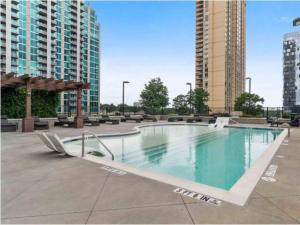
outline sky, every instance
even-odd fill
[[[101,102],[118,104],[122,103],[122,81],[126,80],[131,82],[125,87],[125,104],[131,104],[139,100],[139,96],[144,86],[151,78],[160,77],[169,90],[170,104],[173,98],[179,94],[185,94],[189,89],[185,82],[192,82],[193,88],[195,81],[195,1],[90,1],[89,5],[95,9],[100,24],[101,54]],[[252,92],[264,97],[266,106],[282,106],[282,88],[283,84],[282,71],[282,41],[284,33],[298,31],[300,27],[292,27],[292,20],[300,15],[300,1],[247,1],[246,36],[246,75],[252,77]]]

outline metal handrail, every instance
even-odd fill
[[[84,157],[84,145],[85,137],[85,133],[89,133],[90,134],[94,137],[95,137],[98,142],[102,145],[111,156],[113,161],[114,159],[114,155],[109,149],[99,138],[95,133],[88,131],[84,131],[82,134],[82,157]]]

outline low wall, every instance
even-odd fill
[[[41,121],[48,121],[49,123],[49,128],[53,128],[54,126],[54,122],[59,120],[56,119],[58,118],[40,118]],[[19,119],[8,119],[8,122],[17,123],[18,125],[18,131],[22,131],[22,119],[18,118]]]
[[[231,119],[239,123],[248,124],[265,124],[267,123],[267,119],[266,118],[262,118],[246,117],[236,117],[238,118],[233,118]]]

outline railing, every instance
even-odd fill
[[[114,159],[114,155],[104,143],[97,137],[95,133],[88,131],[84,131],[82,134],[82,157],[84,157],[85,151],[85,134],[87,133],[91,135],[96,138],[96,139],[105,149],[111,156],[113,161]]]

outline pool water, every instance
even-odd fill
[[[278,129],[233,128],[226,128],[218,130],[206,126],[188,125],[161,125],[157,126],[149,126],[140,128],[141,133],[133,135],[100,138],[115,155],[115,160],[139,168],[166,174],[204,184],[227,190],[229,190],[276,138],[282,131]],[[105,149],[94,139],[92,138],[86,141],[88,148],[106,154]],[[76,144],[81,145],[81,141],[76,141],[71,144]]]

